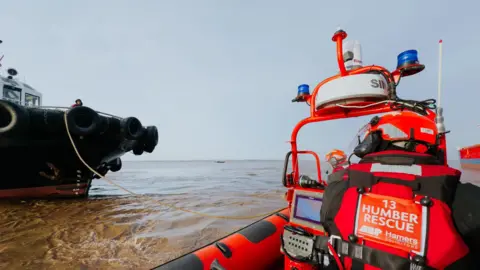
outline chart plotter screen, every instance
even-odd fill
[[[320,214],[320,210],[322,205],[322,199],[318,198],[301,195],[296,195],[295,206],[294,218],[313,223],[319,225],[321,224]]]

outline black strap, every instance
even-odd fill
[[[380,268],[380,269],[399,270],[409,270],[413,269],[420,270],[427,270],[434,269],[427,266],[422,266],[413,262],[412,260],[379,250],[345,241],[337,238],[332,238],[332,245],[338,255],[348,257],[361,262],[365,264]],[[314,247],[322,253],[328,253],[328,243],[330,238],[326,236],[317,236],[314,243]]]
[[[379,182],[390,183],[410,187],[415,194],[431,197],[442,201],[451,207],[454,201],[456,189],[459,183],[459,177],[452,175],[430,176],[429,177],[417,176],[415,180],[411,181],[402,180],[394,178],[380,177],[376,176],[372,173],[354,170],[349,170],[349,178],[348,182],[350,187],[355,187],[370,188]]]
[[[390,183],[410,187],[413,191],[417,191],[421,189],[421,184],[416,180],[412,181],[408,181],[394,178],[382,177],[378,177],[373,174],[369,172],[360,171],[354,170],[349,170],[349,186],[353,187],[357,187],[370,188],[374,185],[380,182]]]
[[[346,172],[346,169],[343,169],[336,172],[329,175],[328,174],[327,180],[327,184],[329,184],[333,182],[339,181],[343,181],[343,178]]]
[[[361,159],[358,163],[378,163],[390,165],[412,165],[416,164],[423,165],[441,165],[440,160],[433,156],[418,156],[406,154],[405,155],[397,154],[379,154],[372,156],[367,156]]]

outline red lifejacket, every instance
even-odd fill
[[[345,269],[404,269],[410,267],[421,269],[439,269],[452,268],[465,269],[469,251],[454,225],[451,212],[455,191],[461,175],[460,171],[441,164],[435,158],[428,155],[399,151],[385,151],[365,156],[358,164],[353,164],[343,171],[331,175],[330,186],[334,180],[345,187],[336,194],[329,194],[329,187],[325,191],[322,218],[330,235],[339,236],[336,241],[329,240],[342,258]],[[332,203],[333,200],[338,200],[338,203]]]
[[[348,162],[344,162],[344,163],[339,164],[336,166],[335,167],[332,173],[334,173],[345,169],[349,167]]]

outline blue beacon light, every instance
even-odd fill
[[[297,96],[305,95],[309,95],[310,94],[309,89],[309,85],[307,84],[301,84],[303,85],[299,85],[298,88]]]
[[[417,50],[408,50],[399,54],[397,58],[397,69],[412,65],[419,64],[418,55],[418,54]]]
[[[425,67],[422,63],[421,65],[418,58],[418,54],[417,50],[408,50],[399,54],[397,58],[397,70],[401,71],[402,77],[413,75],[418,73],[422,71]]]

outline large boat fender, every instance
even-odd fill
[[[117,172],[121,170],[122,166],[122,162],[121,158],[117,158],[107,164],[107,168],[111,171],[113,172]]]
[[[88,107],[84,106],[78,106],[70,109],[67,113],[67,121],[70,133],[80,136],[89,136],[100,131],[102,122],[98,113],[92,109]]]
[[[132,149],[132,150],[135,155],[142,155],[144,151],[149,153],[153,152],[158,143],[158,131],[156,127],[154,126],[148,126],[143,132],[142,136],[138,139]]]
[[[144,151],[148,153],[152,153],[157,145],[159,137],[158,136],[158,131],[156,127],[157,126],[149,126],[146,128],[146,132],[145,132],[143,137],[144,147]]]
[[[30,118],[30,125],[29,130],[30,134],[35,134],[32,136],[43,136],[50,137],[65,136],[64,111],[38,108],[33,108],[27,107]],[[86,135],[92,135],[97,134],[102,135],[109,127],[110,117],[107,117],[99,115],[98,125],[96,127],[92,127],[93,131],[77,131],[75,125],[79,125],[79,124],[85,128],[85,124],[90,124],[88,119],[91,112],[87,112],[85,116],[85,109],[82,109],[83,111],[81,116],[78,115],[78,108],[69,117],[67,114],[67,121],[73,121],[78,123],[71,123],[69,127],[72,134],[85,136]],[[68,120],[73,117],[74,120]]]
[[[120,131],[126,140],[136,140],[140,138],[143,134],[144,130],[142,125],[140,121],[137,118],[133,117],[129,117],[122,119],[120,122]]]
[[[11,135],[18,135],[25,132],[28,128],[30,121],[28,111],[22,106],[16,104],[12,102],[5,100],[0,100],[0,136]]]
[[[216,270],[275,269],[274,266],[283,261],[283,256],[280,251],[281,241],[280,239],[283,228],[288,222],[289,218],[289,211],[286,209],[254,223],[215,242],[160,266],[153,270]]]

